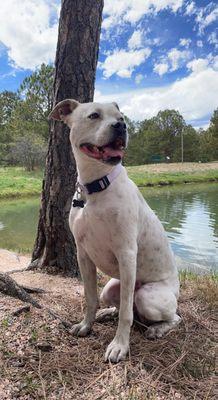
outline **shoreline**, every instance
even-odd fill
[[[139,188],[150,187],[158,187],[180,185],[184,185],[194,183],[213,183],[218,182],[218,162],[201,164],[195,163],[186,163],[182,164],[178,163],[166,164],[148,164],[137,166],[127,166],[126,168],[129,176]],[[41,170],[29,172],[20,167],[0,167],[0,200],[27,197],[37,196],[41,194],[42,187],[43,171]]]
[[[31,253],[27,252],[23,253],[24,252],[15,251],[7,249],[0,248],[0,272],[8,272],[14,269],[24,268],[26,263],[27,265],[31,259]],[[189,274],[194,276],[201,275],[213,275],[217,276],[217,272],[216,270],[204,265],[189,262],[176,255],[175,256],[175,260],[178,271],[180,275]],[[10,268],[4,266],[10,264]]]

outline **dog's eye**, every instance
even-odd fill
[[[100,114],[99,116],[99,113],[95,112],[91,114],[87,117],[90,119],[95,119],[99,118]]]
[[[121,117],[120,116],[119,121],[124,121],[124,119],[125,118]]]

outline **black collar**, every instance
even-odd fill
[[[84,187],[87,194],[90,194],[100,192],[104,190],[109,186],[111,182],[109,180],[107,176],[105,176],[92,182],[84,185],[83,184],[82,191]],[[84,200],[80,199],[73,199],[73,207],[78,207],[83,208],[85,203]],[[81,189],[81,185],[79,183],[78,186],[77,191],[78,193],[78,188]]]
[[[98,179],[86,184],[81,184],[78,180],[76,187],[76,197],[73,201],[73,207],[84,207],[84,198],[83,194],[88,194],[88,195],[99,192],[103,191],[108,188],[108,186],[114,181],[120,173],[122,169],[122,164],[118,164],[109,174],[104,176],[99,179]]]
[[[90,194],[103,191],[103,190],[107,189],[107,188],[110,184],[111,183],[108,178],[107,175],[106,175],[101,178],[93,181],[90,183],[84,185],[85,189],[86,187],[87,194]]]

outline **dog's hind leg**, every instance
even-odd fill
[[[110,308],[106,308],[98,310],[96,314],[96,318],[95,321],[98,322],[104,322],[113,320],[117,318],[119,310],[115,307],[108,307]]]
[[[100,301],[105,305],[109,307],[107,308],[99,309],[96,315],[96,321],[99,322],[104,322],[110,320],[112,320],[118,317],[120,298],[120,281],[117,279],[112,278],[105,286],[102,291],[100,297]]]
[[[120,280],[113,278],[109,280],[103,289],[100,296],[100,301],[104,303],[107,306],[112,306],[118,308],[119,308],[120,300]]]
[[[176,313],[177,305],[177,300],[172,288],[166,285],[162,282],[154,282],[152,283],[144,284],[139,290],[135,292],[135,299],[134,299],[136,308],[142,322],[145,320],[155,322],[155,323],[147,328],[146,336],[150,339],[160,338],[170,330],[180,323],[181,319]]]

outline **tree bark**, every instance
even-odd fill
[[[38,308],[42,308],[40,304],[35,300],[32,298],[28,292],[29,291],[30,291],[39,293],[44,292],[39,289],[33,288],[24,288],[26,287],[20,285],[15,281],[7,274],[4,274],[0,273],[0,292],[1,292],[6,295],[17,298],[24,302],[27,302],[31,304],[35,307]]]
[[[69,129],[60,122],[52,121],[50,125],[50,136],[41,200],[41,206],[36,240],[29,269],[43,269],[50,273],[59,273],[78,277],[79,273],[77,264],[75,244],[68,223],[68,217],[71,205],[76,179],[76,168],[69,140]],[[55,64],[54,93],[54,105],[66,98],[72,98],[82,102],[88,102],[93,100],[95,75],[96,71],[103,4],[103,0],[62,0],[62,5],[59,23],[59,30]]]

